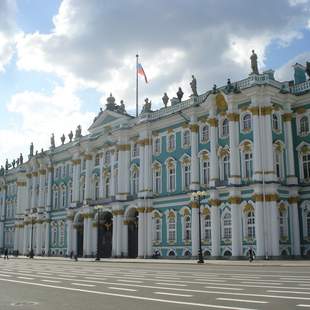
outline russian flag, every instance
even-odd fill
[[[139,62],[138,65],[137,71],[138,73],[139,74],[141,75],[144,76],[145,82],[148,83],[148,81],[146,75],[142,66]]]

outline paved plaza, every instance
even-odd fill
[[[50,310],[58,309],[71,310],[113,309],[118,310],[129,309],[193,309],[197,308],[242,310],[267,309],[310,309],[310,263],[305,261],[295,262],[255,262],[251,264],[245,261],[237,262],[208,262],[203,265],[196,265],[193,261],[172,263],[158,262],[142,263],[102,261],[98,262],[87,260],[72,261],[67,259],[40,259],[28,260],[24,258],[0,260],[0,310],[19,309],[32,310],[41,309]]]

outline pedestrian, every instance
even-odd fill
[[[249,262],[252,262],[254,258],[254,253],[252,247],[250,247],[248,251],[248,254]]]
[[[5,248],[4,253],[4,259],[8,259],[7,260],[9,259],[8,254],[8,250],[9,249]]]
[[[70,253],[70,259],[72,259],[74,255],[74,252],[72,250]]]
[[[78,261],[78,257],[76,253],[74,256],[75,261]]]

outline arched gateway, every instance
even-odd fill
[[[131,258],[136,258],[138,255],[138,214],[139,214],[136,208],[134,207],[129,209],[126,213],[126,219],[128,227],[128,257]]]
[[[108,258],[112,256],[112,247],[113,225],[113,217],[112,213],[108,211],[103,211],[105,212],[99,212],[95,217],[97,230],[97,251],[99,251],[99,257],[104,258]],[[99,213],[99,221],[98,220],[98,215]],[[98,228],[98,223],[99,223],[99,227]]]

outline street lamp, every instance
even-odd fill
[[[103,208],[103,206],[95,206],[95,211],[96,209],[98,213],[97,216],[97,248],[96,259],[94,260],[99,261],[100,261],[100,253],[99,240],[99,236],[100,232],[99,229],[100,221],[101,211]]]
[[[191,197],[193,200],[198,202],[198,207],[199,223],[198,228],[199,226],[199,248],[198,257],[198,261],[197,263],[201,264],[205,263],[204,262],[202,251],[202,247],[201,228],[201,213],[200,209],[201,199],[202,199],[208,194],[204,191],[195,191],[197,192],[192,192]]]
[[[30,216],[31,220],[31,241],[30,239],[31,243],[29,257],[29,258],[33,259],[34,258],[33,243],[33,225],[35,222],[34,218],[32,217],[34,217],[34,213],[38,212],[37,211],[37,210],[35,207],[32,211],[32,215]]]

